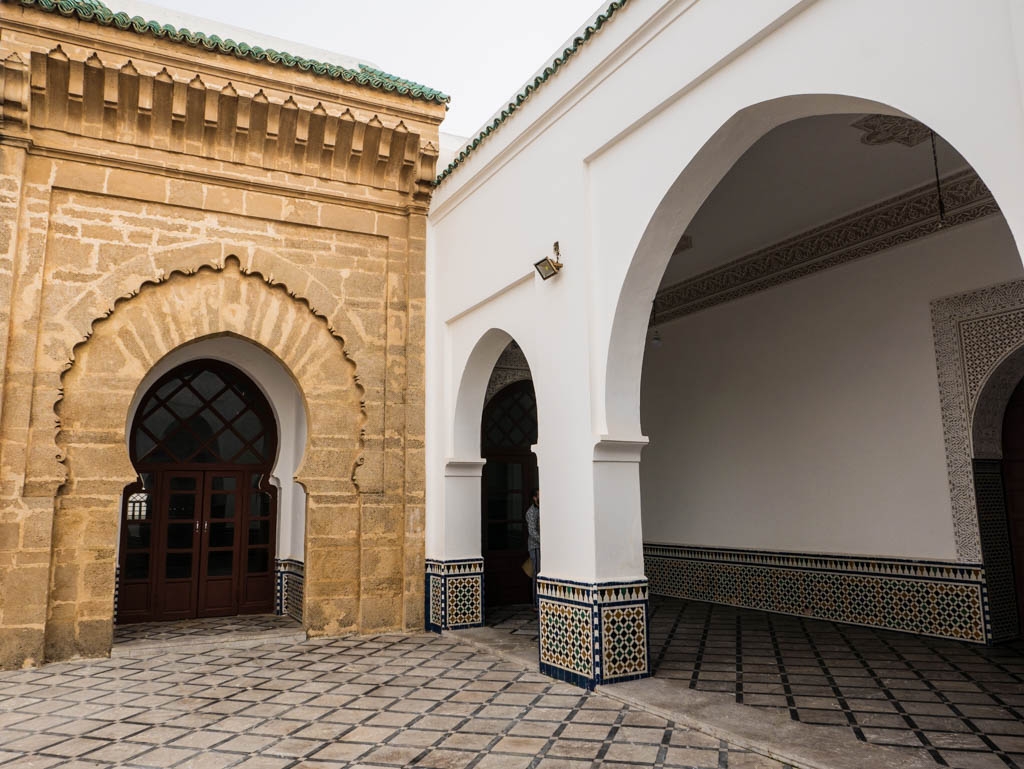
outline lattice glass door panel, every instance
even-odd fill
[[[199,472],[170,472],[162,474],[160,519],[161,529],[160,555],[157,576],[157,599],[155,603],[161,619],[175,619],[195,617],[198,570],[199,533],[203,502],[203,474]]]
[[[137,467],[174,465],[271,466],[276,452],[277,440],[276,424],[269,403],[256,385],[237,369],[217,361],[196,361],[184,365],[166,375],[144,396],[133,424],[130,446],[132,459]]]
[[[227,616],[237,613],[237,586],[239,570],[239,559],[241,504],[244,489],[242,485],[243,473],[208,472],[204,475],[205,494],[202,530],[202,550],[200,570],[199,602],[198,617]]]
[[[119,616],[148,616],[152,611],[152,572],[155,560],[153,551],[154,539],[154,511],[151,493],[141,490],[134,491],[128,490],[123,505],[121,527],[121,564],[117,603]]]
[[[249,493],[247,507],[247,524],[243,543],[244,557],[242,564],[242,588],[240,610],[245,612],[254,611],[263,606],[272,605],[274,598],[274,560],[276,533],[276,491],[273,487],[261,488],[262,477],[258,474],[252,474],[249,479]]]

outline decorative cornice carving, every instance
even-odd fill
[[[485,395],[485,406],[500,391],[511,384],[521,381],[532,381],[530,369],[525,356],[518,344],[513,341],[508,344],[496,363],[490,377]]]
[[[938,221],[938,198],[933,182],[748,255],[661,290],[655,298],[652,325],[668,321],[802,277],[907,243],[937,231],[971,222],[999,211],[992,194],[971,168],[948,176],[941,182],[946,213],[944,225]]]
[[[0,129],[6,134],[13,132],[23,133],[28,127],[29,89],[28,66],[17,53],[12,53],[0,63]]]
[[[871,114],[857,120],[850,126],[864,132],[860,139],[863,144],[875,146],[893,143],[898,143],[908,147],[916,146],[929,138],[932,131],[927,126],[913,119],[891,115]]]
[[[221,87],[208,86],[197,73],[188,83],[174,78],[165,68],[154,74],[142,74],[130,60],[121,67],[106,66],[95,52],[83,61],[71,60],[59,45],[48,53],[32,52],[29,66],[31,97],[27,122],[33,128],[58,130],[75,135],[176,152],[267,169],[406,192],[418,200],[430,200],[438,148],[402,123],[385,124],[379,116],[359,120],[349,109],[332,113],[320,102],[311,108],[299,105],[291,95],[282,101],[273,99],[262,90],[243,95],[230,82]],[[4,62],[2,83],[5,97],[9,86],[14,94],[20,88],[17,62],[11,57]],[[9,108],[15,117],[21,115],[16,98],[12,107],[5,103],[2,115],[6,123]]]

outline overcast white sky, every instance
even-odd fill
[[[566,39],[609,3],[602,0],[401,0],[148,0],[155,5],[366,60],[393,74],[442,90],[452,96],[451,108],[441,131],[468,137],[504,104],[535,71],[543,67]],[[104,0],[113,11],[128,10],[131,0]],[[211,35],[220,32],[212,23],[197,30]],[[156,21],[175,23],[174,19],[156,17]]]

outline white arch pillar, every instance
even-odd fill
[[[625,441],[601,440],[583,453],[562,450],[562,444],[580,444],[579,435],[548,435],[544,447],[537,446],[542,491],[541,520],[541,572],[538,578],[539,661],[541,673],[586,688],[650,676],[648,625],[649,611],[647,580],[644,573],[640,505],[639,461],[645,440]],[[538,402],[545,396],[538,389]]]
[[[428,505],[427,555],[425,565],[425,628],[431,631],[481,626],[484,620],[484,582],[481,546],[481,479],[484,462],[480,455],[480,426],[488,381],[495,364],[512,337],[501,329],[491,328],[481,335],[468,353],[463,368],[452,379],[458,383],[445,431],[448,435],[451,453],[443,464],[442,506]]]
[[[448,460],[444,473],[444,490],[445,508],[442,539],[443,557],[426,559],[426,629],[436,632],[444,630],[479,626],[483,624],[483,559],[481,553],[481,519],[480,500],[483,459]]]

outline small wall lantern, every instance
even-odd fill
[[[553,245],[554,259],[550,257],[545,257],[534,264],[534,266],[541,278],[545,281],[559,273],[563,266],[560,260],[559,244],[556,240]]]

